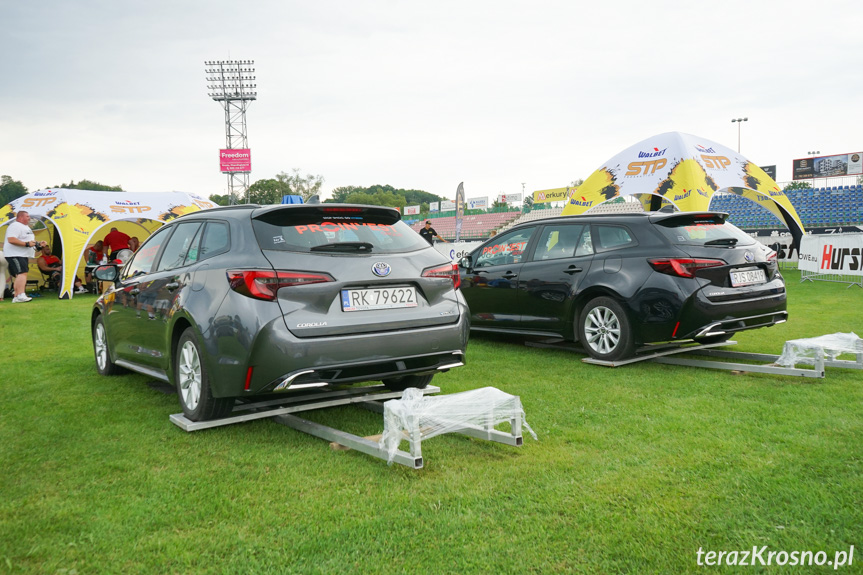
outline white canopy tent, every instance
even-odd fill
[[[40,220],[60,238],[62,249],[59,254],[53,245],[54,251],[64,262],[59,297],[63,299],[72,297],[76,271],[82,266],[87,248],[108,233],[112,227],[119,227],[120,221],[124,227],[140,227],[142,239],[167,222],[184,214],[217,206],[213,203],[197,195],[180,192],[141,193],[93,191],[72,189],[47,189],[34,192],[14,200],[0,209],[0,236],[5,237],[6,226],[14,220],[18,211],[25,210],[35,219]]]

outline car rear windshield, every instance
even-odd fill
[[[369,207],[337,208],[323,206],[293,207],[268,211],[253,218],[253,226],[259,245],[265,250],[318,253],[400,253],[426,248],[429,244],[391,211]]]
[[[658,221],[657,228],[674,244],[698,245],[702,246],[707,245],[751,245],[756,242],[752,237],[733,225],[725,222],[723,217],[719,216],[700,215],[696,216],[680,216]]]

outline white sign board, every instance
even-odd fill
[[[801,242],[798,269],[819,274],[863,276],[863,234],[855,233],[853,234],[835,234],[809,235],[803,236]]]

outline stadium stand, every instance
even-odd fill
[[[500,212],[469,214],[464,216],[460,238],[466,240],[483,239],[488,237],[502,228],[520,215],[521,211],[506,211]],[[450,241],[455,238],[456,216],[445,216],[431,219],[433,227],[441,237]],[[410,226],[417,232],[423,227],[426,220],[422,219]]]
[[[785,192],[800,217],[805,228],[812,228],[849,225],[863,225],[863,184],[799,189]],[[550,207],[546,204],[541,204],[527,212],[511,211],[484,213],[477,211],[464,216],[461,239],[468,240],[484,239],[522,222],[561,215],[563,207]],[[716,193],[711,200],[710,209],[729,213],[729,221],[740,228],[748,230],[781,227],[785,226],[770,211],[758,204],[735,194]],[[431,219],[433,226],[442,237],[450,241],[455,238],[455,215],[432,214],[407,222],[417,233],[427,219]],[[619,200],[597,206],[589,213],[618,213],[644,210],[640,202],[630,202]]]
[[[805,228],[863,224],[863,186],[857,184],[848,186],[837,186],[818,188],[807,188],[787,191],[786,195],[798,214]],[[742,229],[750,229],[783,227],[782,223],[770,211],[755,203],[734,194],[715,194],[711,202],[710,209],[730,213],[729,221]]]

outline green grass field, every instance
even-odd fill
[[[436,377],[435,382],[447,394],[490,385],[521,397],[529,423],[540,437],[516,448],[450,434],[423,442],[424,469],[412,470],[351,451],[331,451],[326,442],[265,420],[187,434],[168,421],[179,410],[176,398],[148,385],[148,377],[133,374],[104,379],[95,372],[87,317],[95,295],[64,302],[45,296],[26,304],[0,303],[3,408],[0,417],[0,573],[453,573],[562,573],[825,572],[833,567],[698,567],[696,551],[733,551],[765,546],[771,551],[824,551],[829,559],[855,545],[854,563],[839,572],[863,573],[863,372],[829,368],[823,380],[646,364],[611,369],[584,364],[572,352],[526,347],[521,342],[491,337],[472,337],[467,366]],[[799,283],[799,272],[789,271],[789,323],[736,335],[739,351],[779,353],[785,340],[848,331],[863,334],[863,289],[830,283]],[[381,432],[381,416],[353,406],[311,413],[307,417],[363,436]]]

